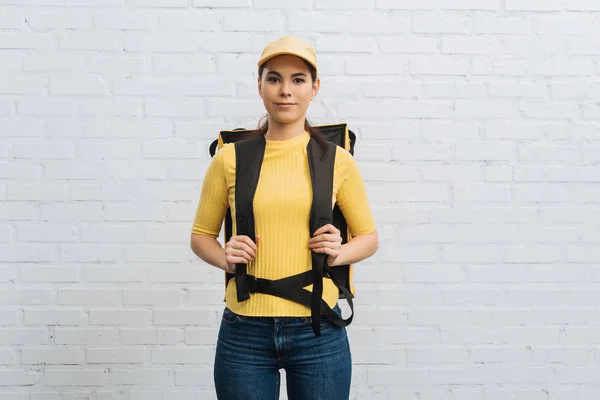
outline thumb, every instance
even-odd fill
[[[255,236],[256,242],[254,243],[258,243],[260,239],[261,238],[257,235]]]

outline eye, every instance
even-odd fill
[[[294,82],[300,84],[305,82],[305,79],[301,78],[296,78],[295,77]]]
[[[279,78],[272,76],[267,78],[267,81],[271,83],[275,83],[279,82]]]

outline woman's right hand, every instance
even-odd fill
[[[256,257],[257,245],[260,237],[256,236],[256,244],[246,235],[241,235],[239,236],[234,236],[227,242],[225,247],[226,261],[226,265],[225,270],[227,273],[234,274],[236,270],[236,264],[247,264]]]

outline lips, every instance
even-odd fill
[[[287,109],[288,109],[294,106],[296,104],[294,103],[275,103],[275,104],[278,108]]]

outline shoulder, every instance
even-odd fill
[[[235,168],[235,147],[233,143],[226,143],[219,149],[214,156],[212,161],[214,164],[222,166],[226,170],[229,168]]]
[[[350,153],[349,151],[339,146],[336,146],[335,168],[344,171],[356,164],[354,157]]]

